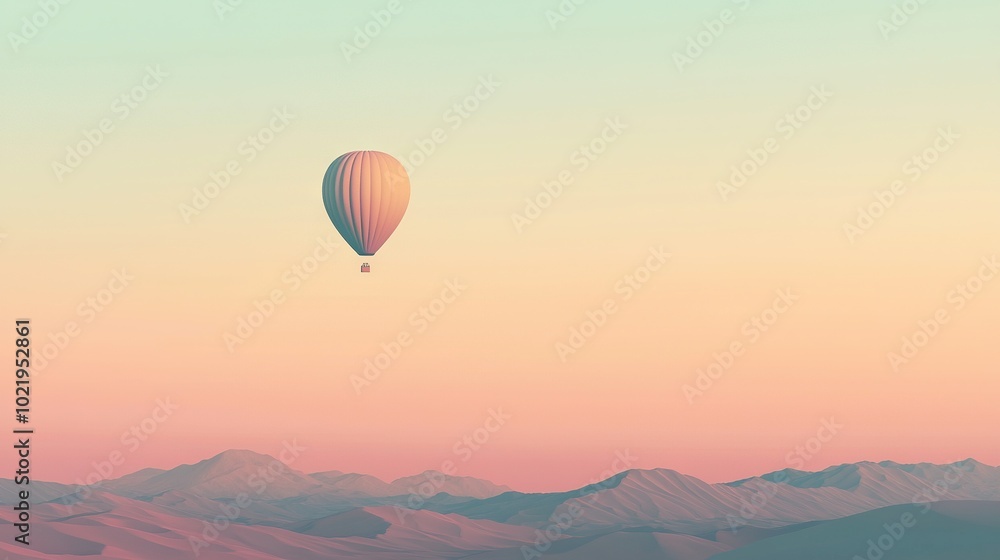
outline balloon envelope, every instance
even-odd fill
[[[327,213],[338,231],[358,255],[369,256],[375,254],[398,226],[407,208],[410,195],[410,185],[408,176],[402,164],[390,155],[375,151],[359,151],[345,154],[336,159],[329,167],[323,181],[323,198]]]

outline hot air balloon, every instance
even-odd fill
[[[357,151],[342,155],[329,166],[323,181],[323,199],[326,210],[335,227],[344,239],[359,256],[372,256],[379,250],[399,224],[407,208],[410,195],[410,183],[406,171],[400,162],[388,154],[376,151]]]

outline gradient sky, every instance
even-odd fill
[[[73,321],[81,331],[34,376],[35,476],[68,483],[88,476],[116,450],[125,458],[112,477],[150,466],[169,468],[236,447],[277,454],[286,440],[307,446],[295,469],[359,471],[390,479],[457,462],[457,474],[479,476],[525,490],[572,489],[597,478],[626,449],[641,468],[668,467],[714,482],[790,467],[789,457],[832,417],[844,427],[801,466],[811,471],[855,460],[952,461],[971,457],[997,465],[999,276],[959,310],[949,293],[978,274],[981,259],[1000,253],[997,174],[1000,84],[995,1],[965,0],[927,4],[887,40],[879,28],[894,4],[878,2],[587,2],[553,28],[546,14],[557,1],[406,1],[372,43],[348,62],[342,48],[389,2],[246,1],[220,18],[211,1],[70,3],[15,50],[10,38],[39,8],[34,1],[16,0],[0,6],[7,43],[0,49],[1,97],[0,318],[32,317],[38,353]],[[326,216],[319,187],[332,159],[357,149],[381,150],[411,164],[412,199],[405,219],[365,274]],[[909,363],[894,371],[887,356],[941,308],[951,319]],[[716,186],[770,137],[781,146],[746,184],[724,202]],[[415,339],[373,384],[357,395],[350,380],[402,331]],[[189,224],[178,209],[234,158],[242,172]],[[682,389],[733,342],[744,342],[745,353],[692,404]],[[574,180],[539,218],[518,233],[510,218],[565,170]],[[275,288],[287,296],[271,316],[231,353],[223,339]],[[843,227],[899,179],[908,189],[852,244]],[[115,127],[80,165],[58,180],[52,166],[106,117]],[[564,362],[555,348],[609,298],[619,310]],[[420,333],[409,318],[457,277],[468,289]],[[681,72],[674,56],[727,8],[736,18]],[[614,288],[661,246],[673,256],[628,300]],[[776,129],[782,117],[808,101],[815,86],[834,93],[790,139]],[[800,299],[753,343],[742,325],[768,309],[783,288]],[[960,138],[915,182],[904,166],[950,127]],[[251,162],[239,147],[284,108],[295,117]],[[628,126],[585,171],[573,154],[603,132],[609,118]],[[329,237],[337,248],[296,290],[282,278]],[[486,424],[492,408],[511,417],[465,462],[454,447]],[[168,74],[123,120],[114,100],[141,84],[149,66]],[[151,416],[159,398],[179,407],[134,449],[121,435]],[[123,268],[135,278],[98,313],[79,309]],[[499,84],[456,129],[453,108],[490,78]],[[409,155],[440,127],[447,138],[420,164]]]

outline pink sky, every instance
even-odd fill
[[[37,479],[70,482],[88,476],[115,451],[123,456],[112,477],[150,466],[168,468],[239,447],[273,454],[293,438],[309,447],[296,469],[368,472],[387,479],[433,469],[460,456],[459,472],[534,491],[580,487],[611,467],[616,451],[630,451],[642,468],[666,467],[716,482],[789,467],[788,453],[808,443],[830,417],[845,426],[801,466],[813,470],[859,460],[1000,462],[997,444],[1000,278],[987,263],[1000,253],[1000,192],[995,185],[1000,91],[989,18],[939,6],[888,41],[878,31],[881,6],[832,4],[807,22],[801,9],[763,4],[692,66],[679,73],[668,53],[704,24],[700,8],[659,5],[642,20],[612,4],[590,6],[555,33],[537,7],[513,1],[450,15],[415,5],[379,43],[347,62],[331,37],[331,22],[346,22],[340,3],[317,4],[306,18],[280,4],[249,6],[222,24],[202,5],[164,4],[161,18],[130,7],[113,30],[99,11],[65,14],[11,61],[4,80],[4,200],[0,207],[0,316],[33,318],[33,418]],[[337,234],[323,207],[320,185],[328,164],[344,152],[363,149],[392,153],[411,170],[411,203],[396,232],[373,258],[358,258]],[[115,128],[71,173],[52,170],[106,118]],[[491,408],[511,416],[471,455],[454,447],[486,427]],[[735,192],[718,186],[761,157],[762,146],[778,146]],[[144,100],[123,117],[114,101],[137,90]],[[167,75],[151,90],[142,80],[157,62]],[[171,415],[155,414],[158,399],[177,404]],[[368,361],[388,367],[364,378]],[[127,435],[135,425],[145,438],[136,445]]]

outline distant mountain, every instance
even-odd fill
[[[108,482],[105,489],[118,494],[131,497],[150,498],[170,492],[183,491],[203,498],[214,499],[236,499],[242,493],[269,500],[294,497],[314,492],[322,488],[322,483],[285,465],[273,457],[245,450],[230,450],[192,465],[182,465],[173,469],[156,473],[146,473],[138,478],[133,475]]]
[[[1000,469],[971,460],[946,465],[861,462],[810,472],[788,469],[725,484],[711,484],[669,469],[630,470],[571,492],[525,494],[475,478],[448,476],[434,470],[388,483],[367,475],[333,471],[305,474],[267,455],[237,450],[169,470],[147,469],[87,488],[32,481],[32,546],[28,548],[0,540],[0,551],[10,560],[87,557],[114,560],[236,560],[320,559],[413,560],[446,559],[510,560],[542,557],[557,560],[710,560],[810,560],[868,558],[869,541],[891,547],[882,560],[980,560],[1000,549]],[[0,480],[0,500],[7,506],[16,502],[17,485]],[[896,522],[908,511],[916,520],[902,540],[894,536]],[[16,510],[0,507],[0,519],[14,523]]]
[[[494,484],[490,482],[472,477],[447,475],[438,471],[429,470],[417,475],[403,477],[387,483],[373,476],[335,471],[312,473],[311,477],[321,482],[328,488],[337,490],[346,495],[373,497],[406,496],[414,495],[422,497],[444,493],[453,496],[482,499],[512,491],[509,487]]]
[[[455,476],[447,475],[438,471],[429,470],[421,474],[397,479],[391,484],[401,494],[410,494],[425,495],[422,490],[426,489],[435,494],[446,493],[450,495],[482,499],[513,491],[509,487],[494,484],[483,480],[465,476]]]
[[[76,486],[57,483],[44,482],[32,480],[29,485],[33,503],[46,502],[57,500],[73,500],[77,490]],[[19,502],[19,492],[25,490],[24,486],[17,485],[12,479],[0,479],[0,504],[11,505]]]
[[[124,496],[149,499],[175,492],[181,492],[207,499],[235,499],[242,493],[257,499],[270,500],[287,499],[319,494],[325,496],[349,499],[384,498],[429,491],[467,498],[485,498],[509,491],[509,488],[471,477],[448,476],[436,471],[428,471],[422,474],[398,479],[391,484],[369,475],[332,471],[309,474],[298,471],[270,456],[246,450],[230,450],[192,465],[182,465],[170,470],[147,469],[116,479],[102,482],[99,488]]]
[[[246,525],[235,522],[210,524],[204,520],[189,518],[170,508],[99,491],[73,507],[55,503],[34,506],[35,523],[32,527],[30,548],[6,540],[0,541],[0,550],[7,560],[98,557],[102,560],[289,560],[326,560],[335,559],[402,560],[458,559],[487,550],[514,548],[531,544],[535,534],[533,529],[422,511],[411,511],[401,516],[393,507],[361,509],[297,525],[298,530],[260,525]],[[3,507],[0,517],[6,525],[13,522],[17,512]]]
[[[800,488],[826,488],[830,487],[867,495],[877,499],[889,501],[893,500],[910,501],[914,495],[904,493],[914,491],[921,493],[929,482],[931,486],[938,481],[945,482],[952,496],[968,496],[970,492],[991,491],[987,496],[980,495],[980,499],[1000,499],[1000,489],[995,488],[1000,479],[1000,468],[991,467],[970,459],[946,465],[936,465],[928,463],[909,465],[887,461],[879,463],[865,462],[836,466],[817,472],[807,472],[788,469],[768,474],[761,477],[732,483],[737,486],[758,480],[783,483]]]
[[[569,534],[585,535],[600,531],[645,528],[699,535],[747,526],[764,528],[779,527],[810,521],[833,519],[892,505],[931,500],[1000,500],[1000,470],[971,460],[947,465],[908,465],[865,463],[833,467],[816,473],[788,470],[726,484],[710,484],[668,469],[629,470],[596,485],[573,492],[542,494],[509,493],[487,499],[453,504],[429,503],[429,509],[502,522],[538,526],[555,516],[579,509]]]
[[[124,492],[127,488],[138,487],[152,478],[165,472],[163,469],[151,468],[147,468],[116,479],[104,481],[101,484],[102,487],[107,488],[118,489]]]
[[[996,560],[1000,555],[1000,502],[940,502],[932,505],[928,512],[923,506],[906,505],[894,506],[822,523],[762,540],[711,558],[715,560],[846,560],[853,558],[883,558],[887,560]]]
[[[392,496],[400,494],[399,489],[373,476],[353,473],[345,473],[337,471],[314,473],[309,476],[319,481],[329,488],[343,493],[347,495],[354,495],[372,497],[381,497]]]

